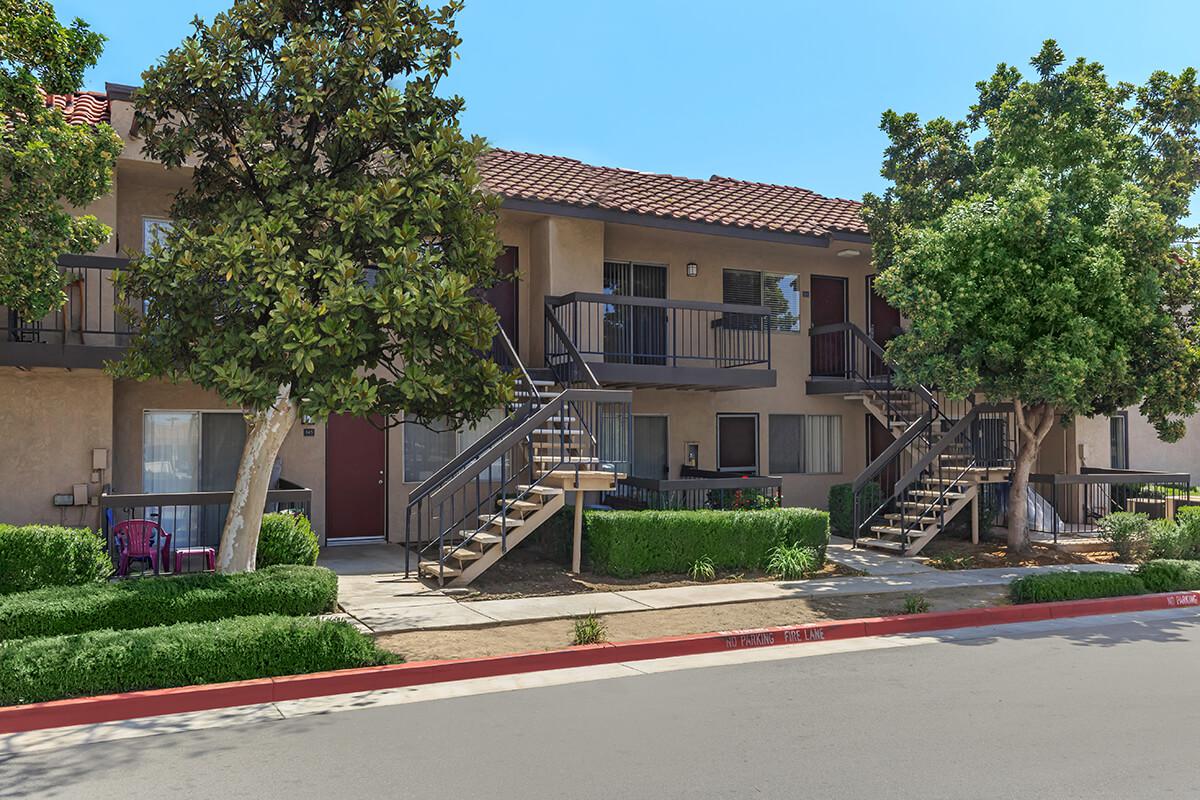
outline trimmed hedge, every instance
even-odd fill
[[[829,537],[829,514],[823,511],[799,508],[782,508],[766,510],[740,511],[696,510],[670,511],[649,510],[585,512],[586,534],[592,565],[597,572],[624,578],[654,572],[685,574],[698,559],[708,557],[716,568],[759,569],[765,567],[772,549],[780,545],[797,544],[813,548],[818,554],[818,567],[823,564]]]
[[[19,526],[0,524],[0,594],[25,591],[47,587],[79,585],[102,581],[112,573],[114,567],[105,552],[103,539],[91,530],[47,525],[33,525]]]
[[[188,623],[126,631],[99,630],[76,635],[30,638],[0,642],[0,705],[14,705],[73,697],[241,680],[394,663],[401,659],[377,648],[374,641],[342,622],[283,616],[255,616],[201,623]]]
[[[254,572],[229,575],[201,574],[139,579],[83,586],[50,588],[0,597],[0,640],[77,633],[101,629],[131,629],[263,614],[306,616],[336,610],[337,576],[325,568],[297,566],[277,566]]]
[[[853,538],[853,490],[851,482],[830,486],[828,498],[829,513],[831,530],[844,537]],[[869,483],[863,486],[862,495],[864,510],[873,511],[882,503],[882,493],[878,484]]]
[[[1058,572],[1054,573],[1030,575],[1014,580],[1009,587],[1011,601],[1018,604],[1112,597],[1145,594],[1148,590],[1142,579],[1133,574],[1109,572]]]
[[[1139,578],[1151,593],[1193,590],[1200,590],[1200,561],[1190,560],[1173,560],[1161,559],[1147,562],[1136,569],[1133,574]]]
[[[310,522],[302,513],[271,513],[263,516],[257,548],[256,561],[256,569],[282,564],[316,566],[319,552],[318,538],[312,530]]]

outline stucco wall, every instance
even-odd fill
[[[99,527],[99,506],[56,508],[52,503],[54,493],[71,493],[74,483],[89,484],[89,497],[98,497],[103,484],[108,481],[109,470],[102,470],[98,481],[93,481],[93,449],[108,449],[111,467],[113,391],[111,379],[99,371],[20,370],[0,367],[0,442],[4,442],[4,458],[0,460],[0,523],[47,523]]]
[[[1200,480],[1200,414],[1187,419],[1187,433],[1180,441],[1168,444],[1159,440],[1154,428],[1146,418],[1135,409],[1129,409],[1128,414],[1129,458],[1130,468],[1189,473],[1193,484]]]

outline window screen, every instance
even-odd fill
[[[769,418],[769,470],[772,474],[804,472],[804,415],[787,415],[771,414]]]
[[[718,435],[717,452],[718,470],[757,471],[757,417],[752,415],[719,415],[717,419]]]

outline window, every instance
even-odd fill
[[[458,430],[447,430],[444,423],[433,423],[429,428],[408,417],[404,428],[404,481],[412,483],[424,481],[481,438],[504,418],[503,412],[497,411],[482,419],[474,428],[468,427]],[[492,468],[492,473],[498,478],[500,474],[500,466],[498,461]]]
[[[800,332],[800,299],[799,276],[795,274],[784,274],[734,269],[724,269],[723,274],[723,302],[731,304],[762,305],[769,309],[771,330],[794,332]]]
[[[841,415],[807,415],[773,414],[769,416],[769,468],[771,473],[839,474],[842,470]]]
[[[1110,417],[1110,467],[1117,469],[1129,469],[1128,438],[1128,416],[1123,413]]]
[[[754,414],[718,414],[717,419],[717,461],[718,469],[723,471],[758,472],[758,416]]]
[[[143,217],[143,251],[148,253],[153,244],[165,245],[166,235],[171,231],[173,224],[171,220],[161,218]]]

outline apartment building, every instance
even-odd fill
[[[739,486],[797,505],[825,507],[831,485],[853,481],[897,447],[906,454],[871,477],[887,495],[920,459],[900,436],[917,421],[923,398],[890,385],[879,347],[899,331],[903,320],[873,291],[870,242],[855,201],[825,197],[801,188],[715,177],[696,179],[593,166],[568,158],[496,150],[481,163],[486,185],[503,198],[498,231],[506,248],[499,265],[518,277],[488,292],[519,361],[543,395],[561,391],[571,363],[600,388],[628,393],[630,446],[614,469],[616,485],[592,498],[597,502],[700,504]],[[120,357],[129,334],[115,307],[110,275],[170,224],[170,198],[189,179],[186,171],[169,172],[144,157],[133,123],[130,87],[109,84],[104,92],[52,98],[75,123],[110,123],[125,142],[112,193],[88,209],[113,229],[111,241],[95,253],[65,256],[60,263],[70,276],[67,306],[43,320],[27,320],[0,308],[0,435],[8,456],[0,462],[0,522],[48,522],[103,527],[110,515],[149,514],[195,541],[215,541],[244,438],[243,417],[213,394],[190,385],[112,380],[102,370],[103,361]],[[335,416],[326,425],[300,420],[282,448],[271,505],[306,509],[325,544],[404,539],[412,492],[453,461],[472,457],[506,413],[499,411],[475,429],[441,434],[409,424],[381,431],[362,419]],[[1080,419],[1051,433],[1039,472],[1074,475],[1092,469],[1169,467],[1176,473],[1200,472],[1197,436],[1171,448],[1157,443],[1144,419],[1132,410],[1111,419]],[[986,476],[1002,468],[1012,428],[1007,422],[984,465],[977,440],[966,447]],[[995,409],[977,411],[969,430],[997,429]],[[950,461],[961,441],[928,457]],[[944,431],[966,417],[945,416]]]

